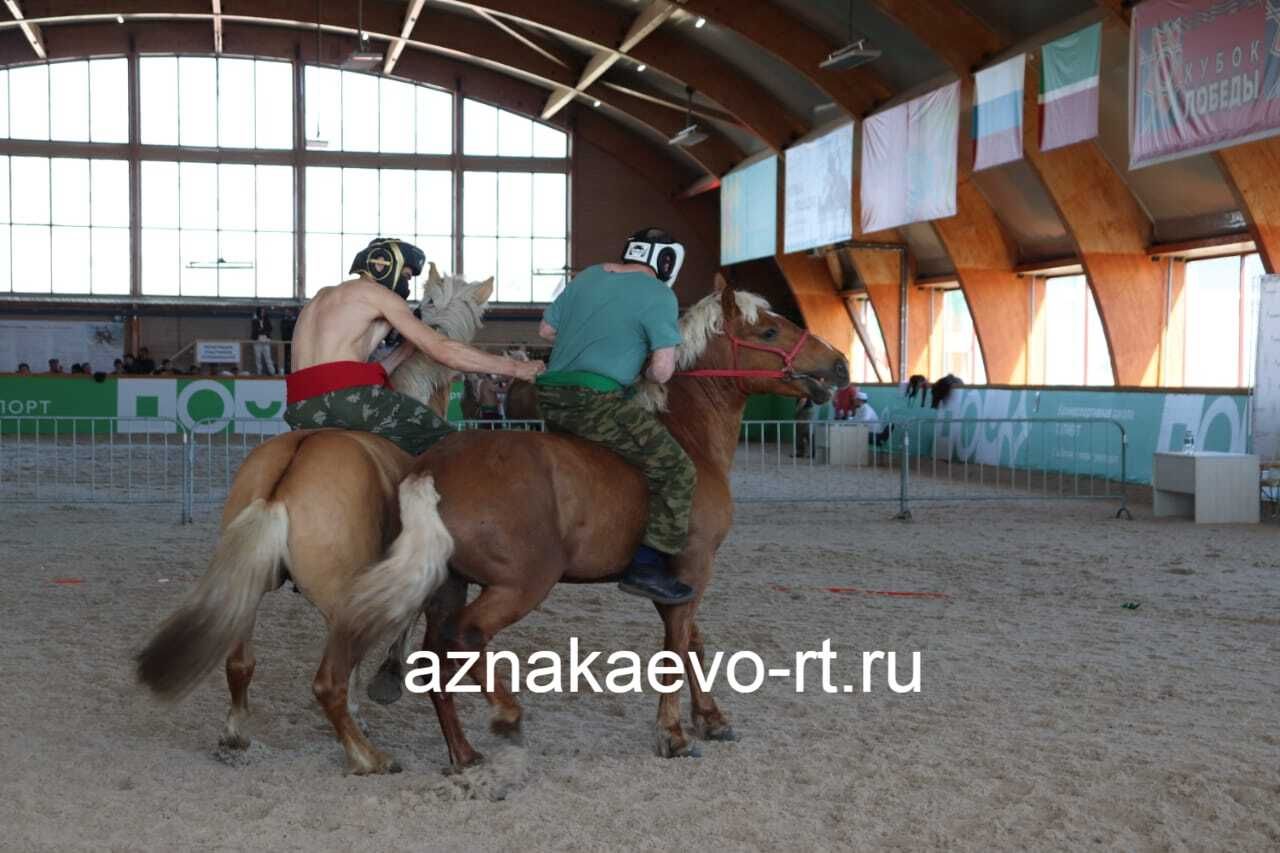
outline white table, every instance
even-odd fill
[[[854,421],[834,421],[821,423],[817,430],[817,440],[820,448],[825,446],[827,463],[833,465],[866,467],[870,461],[870,429],[866,423]]]
[[[1190,453],[1156,453],[1153,460],[1152,477],[1154,513],[1157,517],[1175,515],[1194,518],[1196,523],[1258,523],[1260,519],[1260,503],[1259,488],[1260,464],[1257,455],[1213,452]]]

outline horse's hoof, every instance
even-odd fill
[[[483,754],[474,751],[472,755],[469,759],[459,762],[454,762],[449,767],[445,768],[443,772],[446,776],[458,774],[463,772],[469,768],[477,766],[485,762]]]
[[[701,758],[702,754],[700,749],[695,743],[691,743],[683,747],[672,751],[666,758]]]
[[[373,701],[385,706],[392,704],[399,700],[402,695],[402,686],[400,680],[396,674],[386,669],[380,669],[374,676],[369,683],[366,691],[369,698]]]
[[[370,763],[353,766],[351,770],[352,774],[360,776],[369,775],[394,774],[402,772],[402,766],[389,755],[378,753]]]
[[[509,720],[494,717],[490,723],[490,730],[494,734],[518,745],[523,745],[523,736],[520,718]]]
[[[238,733],[233,734],[229,733],[224,733],[220,738],[218,742],[219,747],[226,749],[241,751],[248,749],[251,742],[248,737]]]
[[[738,740],[738,737],[732,726],[725,725],[714,729],[708,729],[705,733],[705,739],[718,742],[734,742]]]
[[[683,735],[675,735],[668,731],[664,730],[659,732],[657,748],[657,753],[660,757],[669,758],[695,758],[701,756],[701,752],[695,744],[684,739]]]

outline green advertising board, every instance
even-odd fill
[[[1186,429],[1192,433],[1197,450],[1245,452],[1249,449],[1248,392],[1192,393],[1062,389],[1045,390],[968,387],[957,390],[945,406],[937,410],[907,401],[897,386],[862,386],[881,420],[906,421],[924,419],[938,423],[917,433],[924,444],[912,451],[932,456],[940,439],[947,439],[953,459],[1005,465],[1024,462],[1032,448],[1027,428],[1015,422],[1026,418],[1106,419],[1121,425],[1127,438],[1127,479],[1147,484],[1154,452],[1181,450]],[[184,429],[199,433],[228,432],[266,434],[284,431],[285,385],[284,380],[207,377],[109,377],[99,383],[88,377],[4,376],[0,378],[0,433],[94,431],[157,433]],[[748,421],[792,421],[796,415],[794,399],[761,395],[750,399],[745,414]],[[1054,459],[1054,470],[1087,473],[1098,457],[1095,450],[1088,459],[1073,450]],[[449,420],[461,420],[462,383],[451,387]],[[830,419],[830,405],[817,409],[816,420]],[[971,423],[976,419],[1005,419],[1007,423]],[[791,441],[790,428],[783,426],[781,440]],[[1118,446],[1102,452],[1118,454]]]
[[[177,432],[180,428],[200,433],[243,432],[258,434],[288,430],[282,418],[285,407],[285,382],[281,379],[251,379],[208,377],[107,377],[101,382],[81,376],[0,376],[0,432],[10,434],[19,430],[44,434],[113,429],[117,432]],[[450,389],[449,420],[461,420],[462,383],[458,382]]]

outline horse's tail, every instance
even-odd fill
[[[287,557],[289,522],[285,504],[257,498],[244,508],[224,530],[209,568],[184,605],[163,623],[153,638],[137,656],[137,677],[163,698],[174,699],[181,697],[228,654],[233,645],[251,633],[261,596],[280,584],[280,567]]]
[[[353,665],[358,663],[374,642],[418,613],[430,595],[444,583],[448,575],[448,563],[454,549],[454,542],[438,511],[439,496],[430,475],[410,475],[399,486],[399,496],[402,531],[392,544],[387,558],[369,568],[355,580],[345,603],[336,613],[331,638],[331,649],[344,647]]]

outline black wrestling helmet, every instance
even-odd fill
[[[407,299],[410,293],[408,282],[402,278],[403,271],[408,268],[415,277],[421,273],[426,264],[425,253],[413,244],[396,238],[378,238],[371,241],[366,248],[354,257],[349,273],[364,273],[375,282],[394,291],[403,298]]]
[[[660,228],[647,228],[637,232],[629,238],[622,256],[624,262],[645,264],[654,271],[658,279],[669,286],[673,286],[681,268],[685,257],[685,247]]]

